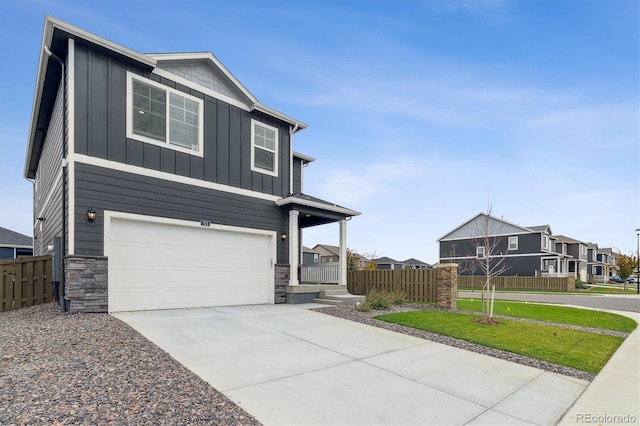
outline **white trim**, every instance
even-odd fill
[[[104,213],[103,244],[104,256],[109,256],[111,252],[110,232],[112,219],[120,219],[150,223],[163,224],[200,229],[204,232],[219,230],[217,231],[239,232],[256,235],[261,235],[270,237],[270,244],[271,268],[272,272],[277,256],[277,232],[266,230],[225,225],[211,223],[209,227],[204,227],[199,222],[153,216],[149,216],[115,211],[105,210]],[[269,303],[273,305],[275,296],[275,274],[271,273],[269,276]],[[110,300],[112,286],[108,284],[108,295]],[[108,274],[110,275],[111,264],[109,264],[109,270]]]
[[[516,234],[516,236],[509,236],[508,239],[508,245],[507,250],[512,251],[517,251],[519,247],[519,238]],[[511,249],[512,243],[512,239],[514,239],[513,241],[515,242],[514,246],[516,247],[512,248]]]
[[[511,232],[509,233],[492,234],[488,236],[491,237],[502,237],[513,236],[526,235],[530,235],[533,233],[529,232],[521,232],[517,233],[515,232]],[[439,239],[436,241],[452,241],[467,240],[480,237],[480,235],[475,235],[477,236],[466,236],[453,238]]]
[[[269,201],[278,201],[280,197],[273,195],[245,189],[202,180],[160,171],[99,158],[80,154],[75,154],[71,159],[70,163],[74,161],[81,163],[144,176],[210,189]]]
[[[301,239],[299,233],[300,229],[299,224],[299,211],[293,209],[289,211],[289,265],[290,269],[293,273],[289,274],[289,286],[295,286],[299,285],[298,275],[297,273],[300,261],[300,245],[299,243]]]
[[[258,102],[256,102],[252,110],[254,109],[280,119],[290,124],[298,125],[296,132],[304,129],[308,127],[308,125],[293,118],[277,111]]]
[[[69,79],[67,83],[67,117],[62,118],[67,120],[67,141],[62,142],[67,144],[67,158],[75,153],[75,142],[74,135],[75,133],[73,117],[75,113],[74,103],[75,89],[74,81],[75,77],[74,67],[75,65],[75,44],[73,39],[69,39],[68,44],[69,53],[68,58],[67,74]],[[67,239],[68,243],[66,244],[67,250],[67,254],[72,256],[75,252],[75,168],[73,162],[67,162],[67,177],[68,181],[67,196]],[[66,220],[63,216],[62,220]],[[66,238],[63,234],[62,238]],[[66,183],[62,182],[63,186]]]
[[[179,76],[161,68],[155,68],[152,73],[170,80],[203,93],[204,94],[235,106],[245,111],[250,112],[251,110],[249,106],[242,102],[203,86],[196,83],[183,77]]]
[[[126,94],[126,134],[127,138],[132,139],[200,157],[204,157],[204,101],[201,99],[156,82],[129,71],[127,71]],[[166,105],[166,109],[165,124],[166,128],[165,133],[165,141],[155,139],[134,133],[133,128],[133,100],[133,80],[152,86],[165,91]],[[199,105],[198,124],[198,150],[194,150],[170,143],[170,104],[169,97],[172,93],[193,101]]]
[[[485,246],[477,246],[476,249],[476,258],[481,259],[483,259],[487,257],[486,254],[486,250]]]
[[[41,207],[40,208],[35,217],[41,217],[49,202],[57,186],[59,185],[62,178],[62,169],[60,169],[49,192],[46,197],[44,202],[42,205],[37,207]],[[37,219],[34,223],[34,226],[38,223]]]
[[[252,171],[276,177],[278,177],[278,167],[279,163],[278,161],[280,146],[280,140],[279,129],[252,118],[251,121],[251,162],[250,166]],[[275,134],[275,148],[273,151],[265,147],[258,147],[256,148],[271,152],[274,154],[274,171],[271,171],[255,166],[255,151],[256,147],[255,143],[255,129],[257,125],[273,131]]]
[[[219,69],[226,78],[253,103],[257,103],[258,101],[235,77],[211,52],[202,52],[198,53],[177,53],[157,54],[147,55],[157,61],[157,65],[162,66],[164,62],[173,62],[199,60],[207,60],[213,62],[215,66]]]
[[[281,206],[288,204],[293,203],[306,206],[339,213],[344,214],[350,216],[357,216],[361,214],[360,212],[339,206],[321,203],[296,197],[286,197],[276,201],[276,205]]]
[[[549,257],[549,253],[544,253],[537,253],[515,254],[494,254],[488,257],[493,258],[507,258],[528,257],[534,257],[538,258],[542,256]],[[467,259],[476,259],[476,256],[464,256],[452,257],[446,256],[448,257],[440,257],[439,260],[446,260]],[[558,255],[558,257],[562,257],[562,255]]]
[[[310,163],[316,160],[316,159],[307,155],[297,152],[293,151],[293,156],[296,158],[298,158],[308,163]]]

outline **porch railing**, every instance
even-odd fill
[[[339,262],[332,262],[330,263],[325,263],[317,265],[301,265],[301,271],[300,282],[304,284],[339,284]]]

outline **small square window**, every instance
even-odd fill
[[[485,257],[485,247],[483,246],[478,246],[480,247],[476,247],[476,257],[479,259],[484,259]]]

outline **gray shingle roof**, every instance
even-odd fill
[[[33,247],[33,240],[32,238],[14,231],[1,227],[0,228],[0,246],[24,246]]]

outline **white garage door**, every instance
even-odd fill
[[[170,224],[111,217],[105,246],[109,268],[109,312],[178,308],[273,303],[273,277],[272,261],[275,251],[274,236],[267,232],[258,233],[229,227],[223,228],[184,226],[175,221]]]

